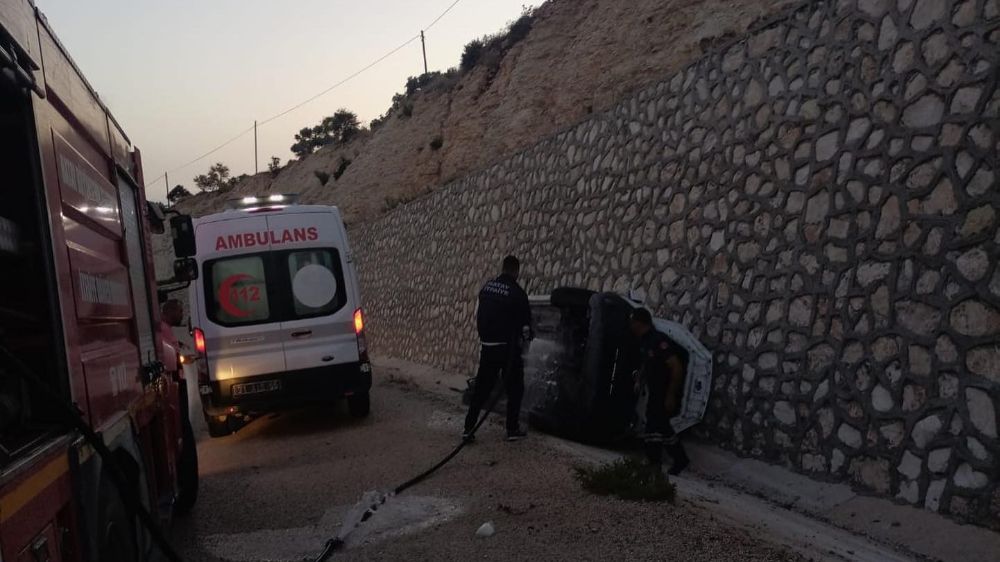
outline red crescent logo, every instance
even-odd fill
[[[220,283],[218,291],[218,298],[221,308],[228,314],[234,317],[241,318],[249,316],[250,312],[240,308],[236,304],[233,300],[234,293],[233,287],[237,282],[248,279],[253,279],[250,275],[241,273],[229,276]]]

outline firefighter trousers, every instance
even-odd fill
[[[512,345],[481,346],[480,362],[473,395],[465,422],[466,431],[471,430],[477,423],[481,410],[487,402],[498,379],[502,376],[505,386],[507,401],[506,412],[507,416],[506,425],[508,432],[519,429],[520,410],[524,392],[524,372],[520,349]]]

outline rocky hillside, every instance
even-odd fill
[[[627,93],[657,81],[694,60],[716,42],[744,32],[752,23],[798,1],[790,0],[550,0],[536,9],[530,30],[524,38],[503,48],[467,71],[442,76],[395,107],[381,125],[345,145],[325,147],[314,154],[284,166],[275,176],[267,171],[248,178],[226,193],[200,194],[178,203],[178,209],[198,215],[215,211],[229,198],[273,192],[302,193],[303,201],[336,204],[344,211],[348,224],[363,221],[523,149],[597,111],[605,110]]]

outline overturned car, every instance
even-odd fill
[[[627,439],[642,431],[645,408],[645,389],[636,394],[634,373],[638,368],[638,343],[629,330],[629,318],[633,310],[642,304],[614,293],[599,293],[583,289],[566,287],[556,289],[548,297],[531,297],[531,303],[536,335],[525,357],[525,392],[524,407],[531,425],[543,431],[583,442],[608,444]],[[686,374],[681,411],[671,421],[674,430],[680,432],[698,423],[706,410],[711,387],[712,355],[683,325],[656,317],[653,324],[685,351]]]

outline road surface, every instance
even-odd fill
[[[571,467],[581,462],[566,450],[552,446],[552,440],[535,435],[522,442],[506,443],[498,415],[484,426],[477,441],[434,476],[393,501],[354,534],[349,548],[335,555],[334,560],[706,560],[801,560],[797,554],[725,523],[680,497],[675,505],[634,503],[593,496],[582,490],[572,476]],[[174,523],[173,541],[187,561],[228,561],[301,560],[320,551],[326,537],[336,533],[346,511],[367,490],[391,488],[439,460],[457,443],[463,413],[458,395],[444,387],[429,389],[418,386],[401,370],[385,368],[376,373],[371,417],[361,421],[350,419],[343,405],[292,412],[255,421],[232,436],[211,440],[201,431],[199,447],[201,479],[200,497],[192,514]],[[487,538],[476,537],[476,530],[486,521],[492,521],[497,533]]]

